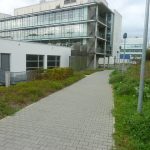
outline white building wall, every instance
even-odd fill
[[[117,50],[119,53],[120,49],[121,43],[121,38],[122,24],[122,17],[115,9],[114,11],[114,23],[113,38],[113,57],[117,57],[115,58],[119,57],[117,55]]]
[[[60,63],[60,67],[69,67],[69,56],[71,56],[71,48],[58,46],[55,46],[43,44],[33,43],[21,42],[5,40],[0,39],[0,53],[6,53],[10,54],[10,71],[13,72],[21,72],[26,71],[26,54],[45,55],[43,56],[47,57],[47,55],[56,55],[61,57]],[[45,64],[44,66],[45,70],[47,68],[46,61],[43,63]]]

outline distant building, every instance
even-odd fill
[[[0,13],[0,19],[10,17],[12,16],[8,14]]]
[[[10,17],[2,19],[0,19],[0,38],[7,39],[11,39],[20,41],[39,42],[48,43],[65,46],[71,46],[76,43],[80,43],[82,45],[86,45],[88,55],[87,60],[87,67],[92,67],[96,68],[98,66],[98,62],[99,58],[112,57],[115,53],[115,52],[119,46],[120,45],[118,41],[120,40],[119,34],[121,26],[121,18],[120,14],[109,9],[108,4],[105,0],[55,0],[46,2],[45,0],[41,0],[39,4],[29,6],[21,8],[17,8],[14,12],[15,16]]]
[[[143,43],[143,38],[138,37],[134,37],[132,38],[128,38],[126,39],[125,48],[125,57],[124,54],[124,40],[122,39],[121,47],[120,52],[120,60],[122,63],[124,57],[126,62],[130,62],[137,59],[141,59],[142,55]]]

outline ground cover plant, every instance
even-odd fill
[[[145,85],[144,94],[143,113],[138,115],[137,111],[138,91],[139,85],[140,69],[140,65],[134,65],[129,68],[125,73],[123,73],[119,71],[115,71],[111,74],[110,78],[110,82],[112,85],[114,90],[115,108],[113,112],[115,117],[116,122],[115,123],[115,134],[114,134],[116,149],[119,150],[149,150],[150,148],[150,63],[148,60],[146,64]]]
[[[25,82],[19,83],[15,85],[11,86],[7,88],[2,86],[0,86],[0,119],[8,115],[10,115],[14,113],[22,108],[35,102],[48,95],[65,87],[72,84],[77,81],[85,77],[85,75],[92,73],[93,73],[98,70],[92,70],[88,71],[88,70],[80,72],[75,72],[70,68],[56,68],[54,69],[45,70],[41,70],[40,69],[39,74],[35,80],[29,82]]]

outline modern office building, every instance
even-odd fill
[[[120,62],[124,61],[123,60],[123,58],[125,58],[125,62],[131,62],[138,59],[138,60],[141,59],[142,55],[143,42],[143,38],[138,37],[135,37],[131,38],[127,38],[124,44],[124,39],[122,39],[121,47],[120,52]],[[125,51],[125,56],[124,54]]]
[[[112,56],[113,52],[113,39],[116,28],[114,28],[114,19],[115,13],[109,9],[108,4],[105,0],[55,0],[46,2],[45,0],[40,0],[42,1],[38,4],[26,7],[15,9],[14,16],[9,17],[0,19],[0,38],[7,39],[17,40],[22,41],[36,42],[40,42],[54,44],[62,46],[71,46],[78,42],[82,45],[86,45],[87,52],[88,56],[87,63],[87,67],[92,67],[97,68],[98,60],[101,56],[103,58]]]

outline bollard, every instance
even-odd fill
[[[5,86],[8,87],[10,86],[10,73],[11,72],[7,71],[5,73]]]

